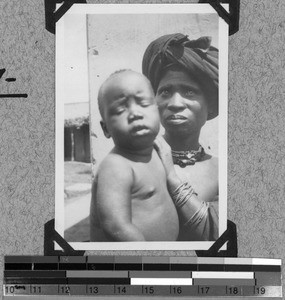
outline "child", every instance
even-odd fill
[[[91,241],[175,241],[178,235],[179,227],[178,214],[167,189],[165,170],[157,153],[153,147],[153,143],[159,131],[160,123],[158,111],[155,101],[153,91],[149,82],[143,75],[130,70],[123,70],[114,73],[104,82],[99,91],[98,98],[99,108],[102,118],[101,125],[106,137],[113,139],[115,146],[100,165],[92,189],[92,197],[90,215],[90,225]]]

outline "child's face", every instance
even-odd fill
[[[104,117],[101,124],[105,134],[108,137],[112,137],[116,146],[132,150],[140,150],[151,146],[155,138],[159,131],[160,123],[159,115],[152,90],[146,79],[141,74],[130,71],[127,71],[113,76],[110,80],[106,82],[103,88],[104,99],[103,106]]]

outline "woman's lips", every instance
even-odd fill
[[[175,124],[179,124],[182,123],[186,120],[188,119],[185,116],[181,115],[171,115],[167,117],[166,120],[167,122]]]
[[[170,120],[183,119],[188,119],[184,116],[182,115],[171,115],[166,118]]]

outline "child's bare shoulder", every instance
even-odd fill
[[[128,160],[124,157],[114,152],[110,152],[104,159],[99,166],[97,176],[101,178],[103,174],[109,176],[114,179],[126,179],[131,177],[132,175],[132,168]]]
[[[103,169],[107,169],[111,168],[112,169],[125,168],[129,168],[131,167],[126,158],[119,154],[115,152],[110,152],[103,160],[100,165],[98,170],[99,172]]]

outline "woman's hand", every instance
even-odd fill
[[[168,187],[171,194],[182,182],[181,181],[177,175],[175,170],[172,157],[171,148],[169,145],[162,136],[158,136],[155,140],[154,143],[154,147],[158,154],[163,164],[166,174]]]
[[[171,149],[168,143],[166,142],[162,136],[157,136],[157,137],[154,142],[154,147],[158,154],[162,162],[166,172],[167,178],[169,174],[174,171],[175,173],[174,166],[172,156]]]

